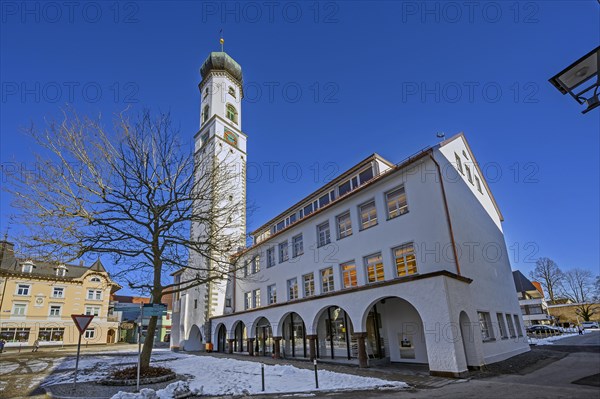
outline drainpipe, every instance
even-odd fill
[[[444,184],[443,177],[441,171],[440,165],[433,156],[430,150],[429,156],[435,165],[437,169],[438,175],[440,179],[440,183],[445,212],[451,241],[453,253],[455,259],[456,269],[457,275],[461,276],[460,266],[458,257],[456,247],[450,214]]]

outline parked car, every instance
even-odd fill
[[[582,328],[585,329],[589,329],[593,328],[597,329],[600,328],[599,323],[597,322],[589,321],[585,321],[581,323]]]
[[[544,325],[534,325],[528,328],[527,329],[527,333],[531,334],[558,335],[563,333],[558,329],[558,328],[550,326]]]

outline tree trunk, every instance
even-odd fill
[[[141,361],[141,368],[143,369],[149,367],[150,365],[151,356],[154,343],[154,337],[157,325],[158,320],[158,316],[152,316],[149,321],[146,337],[142,348]]]

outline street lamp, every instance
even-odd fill
[[[586,104],[587,108],[582,113],[584,114],[597,107],[600,106],[599,92],[600,84],[599,68],[600,64],[600,46],[599,46],[573,63],[553,77],[548,81],[553,85],[563,94],[569,94],[580,104]]]

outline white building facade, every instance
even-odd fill
[[[372,363],[399,362],[428,364],[431,374],[463,377],[469,368],[499,361],[529,350],[524,332],[502,228],[502,216],[464,136],[460,134],[395,164],[373,154],[253,232],[254,244],[241,252],[242,268],[224,284],[222,306],[202,321],[208,327],[202,340],[213,343],[215,350],[279,357],[314,358],[355,362],[364,368]],[[192,330],[201,316],[182,295],[175,306],[182,336],[176,337],[187,350]]]

